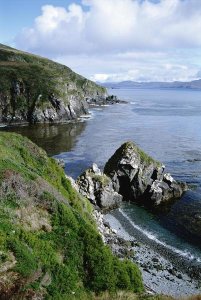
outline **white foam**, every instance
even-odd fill
[[[131,100],[130,104],[135,105],[137,103],[132,101]]]
[[[119,209],[119,211],[128,221],[132,226],[143,234],[147,237],[160,245],[161,245],[175,253],[190,260],[195,260],[200,263],[201,261],[201,259],[196,257],[192,254],[189,252],[184,250],[184,251],[178,249],[165,243],[165,242],[160,241],[157,237],[157,236],[150,232],[142,228],[134,223],[122,210],[123,209]]]
[[[82,118],[86,119],[91,118],[91,114],[87,114],[85,115],[80,115],[80,118]]]

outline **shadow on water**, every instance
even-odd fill
[[[77,138],[84,130],[86,126],[86,122],[75,122],[77,123],[57,124],[44,124],[28,126],[19,126],[5,127],[0,129],[1,131],[12,132],[18,133],[29,138],[30,139],[39,146],[43,148],[47,153],[50,156],[56,155],[60,153],[70,151],[74,146]]]
[[[201,199],[200,197],[201,189],[197,188],[196,190],[190,190],[186,192],[180,200],[178,200],[172,205],[167,213],[162,215],[162,213],[159,218],[161,225],[182,238],[197,246],[201,249],[201,238],[200,240],[201,234]]]

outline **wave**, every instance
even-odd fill
[[[131,100],[130,104],[135,105],[137,103],[132,101]]]
[[[86,114],[84,115],[80,115],[80,118],[82,118],[86,119],[91,118],[91,114]]]
[[[150,232],[147,230],[142,228],[136,224],[128,217],[126,213],[124,213],[122,209],[119,209],[119,211],[123,216],[123,217],[127,219],[127,220],[133,227],[139,231],[149,239],[166,248],[179,255],[192,261],[195,260],[199,263],[201,262],[201,259],[197,257],[196,257],[191,253],[190,252],[185,250],[183,251],[179,249],[165,243],[158,239],[156,235],[151,232]]]

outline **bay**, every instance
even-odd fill
[[[19,132],[29,137],[40,146],[46,149],[49,155],[64,159],[66,164],[65,171],[75,178],[95,161],[101,169],[109,158],[122,143],[129,140],[133,141],[146,152],[154,158],[164,163],[168,171],[178,180],[186,181],[192,188],[185,195],[166,210],[157,214],[152,214],[134,204],[125,205],[121,208],[131,222],[140,227],[142,231],[146,232],[148,227],[149,237],[156,238],[169,247],[173,247],[187,255],[191,259],[201,260],[201,240],[198,236],[189,229],[192,225],[196,217],[201,216],[201,91],[182,89],[127,89],[109,90],[109,94],[114,94],[123,100],[127,100],[129,104],[122,104],[103,107],[97,107],[91,110],[91,118],[75,123],[59,125],[7,128],[1,128],[1,130],[10,130]]]

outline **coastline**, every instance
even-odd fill
[[[94,216],[100,233],[104,242],[109,245],[115,255],[122,259],[127,258],[135,262],[139,267],[142,273],[143,280],[147,294],[162,294],[174,297],[195,295],[200,293],[200,289],[198,286],[198,281],[192,275],[188,274],[188,265],[186,269],[182,267],[179,261],[173,260],[167,255],[162,254],[160,250],[158,251],[151,246],[151,239],[150,243],[143,241],[137,233],[131,235],[125,230],[120,222],[113,212],[104,215],[101,211],[94,210]]]

